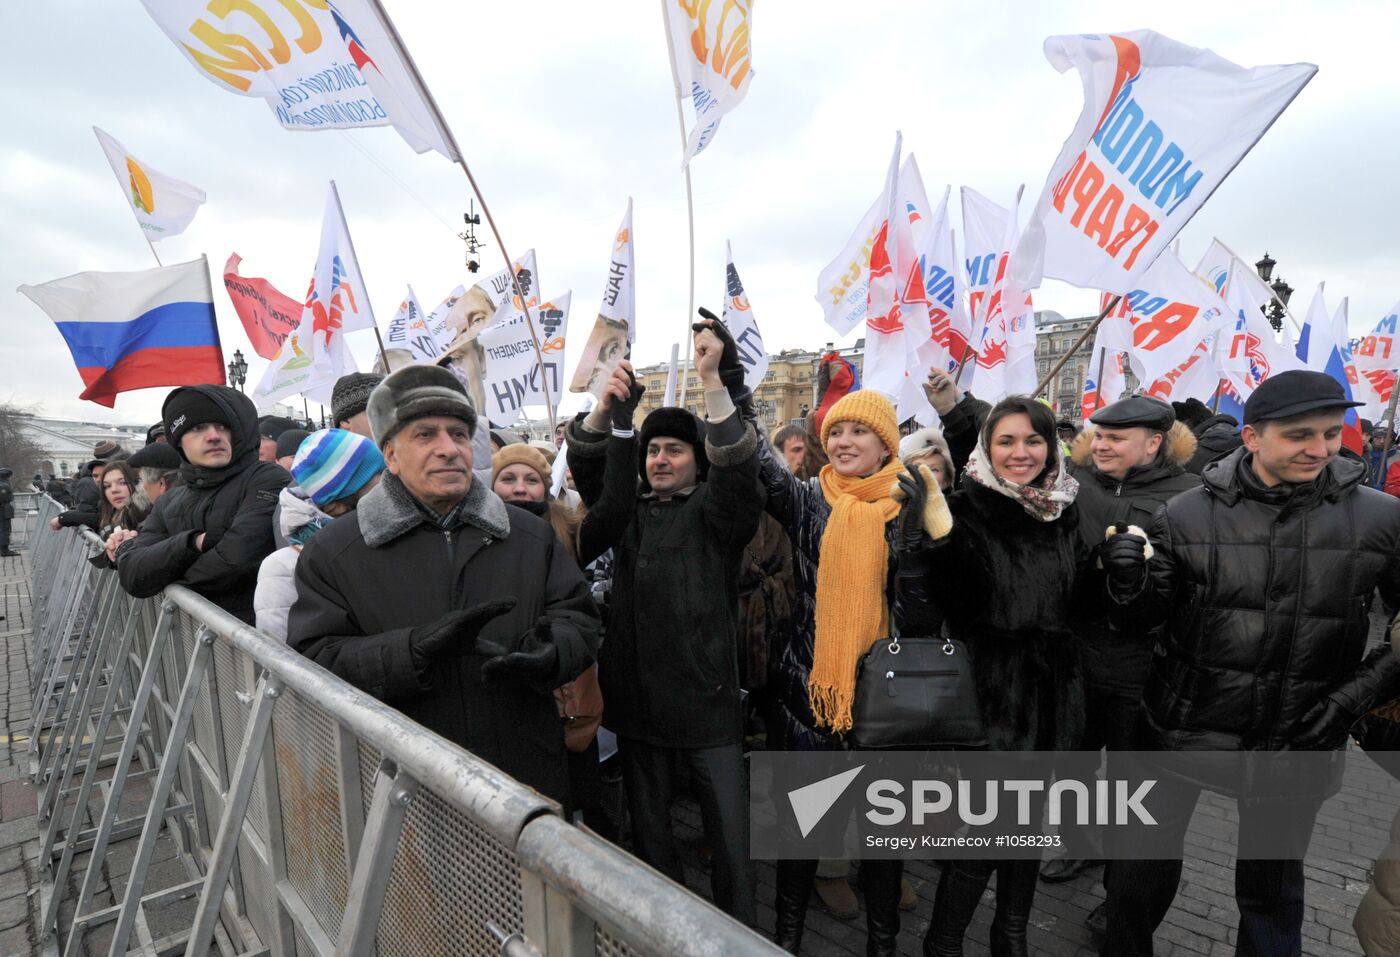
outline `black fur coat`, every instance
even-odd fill
[[[951,636],[964,642],[971,651],[981,709],[991,750],[1068,750],[1077,746],[1084,724],[1084,694],[1077,625],[1101,606],[1102,576],[1092,568],[1089,550],[1078,533],[1078,510],[1071,504],[1055,522],[1036,521],[1012,500],[969,480],[948,498],[954,522],[951,534],[912,560],[925,565],[928,590],[945,614]]]

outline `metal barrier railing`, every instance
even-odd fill
[[[47,497],[35,492],[15,492],[13,504],[15,513],[11,523],[10,546],[14,548],[28,545],[33,539],[38,521],[40,501]]]
[[[70,956],[104,945],[110,954],[165,953],[323,957],[334,955],[687,955],[779,954],[775,946],[619,849],[564,821],[559,806],[185,589],[174,585],[156,599],[136,600],[121,590],[115,574],[85,561],[101,547],[95,535],[47,528],[59,505],[46,497],[38,502],[31,561],[35,599],[30,760],[39,797],[44,947]],[[163,835],[173,842],[182,873],[151,867]],[[124,878],[107,866],[119,844],[136,842]],[[155,909],[176,913],[174,935],[154,938]],[[62,927],[57,917],[69,886],[74,917]]]

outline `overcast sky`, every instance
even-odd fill
[[[1400,79],[1391,68],[1400,4],[1386,3],[1017,3],[973,5],[759,0],[752,24],[753,77],[746,100],[726,117],[712,145],[694,161],[697,302],[719,308],[727,237],[770,351],[834,341],[814,297],[818,272],[838,251],[880,189],[896,129],[917,156],[930,198],[966,183],[1005,205],[1020,182],[1029,211],[1082,104],[1078,77],[1055,73],[1041,53],[1046,35],[1149,28],[1246,65],[1311,61],[1321,71],[1182,233],[1182,259],[1192,265],[1216,234],[1251,263],[1267,248],[1294,289],[1294,312],[1302,316],[1317,281],[1326,279],[1329,307],[1350,295],[1353,332],[1369,328],[1400,295],[1400,241],[1395,164],[1400,152]],[[292,297],[302,296],[315,258],[327,179],[337,181],[372,305],[383,328],[410,283],[427,309],[467,278],[458,230],[470,196],[463,173],[436,154],[415,155],[391,128],[335,132],[284,132],[263,100],[227,94],[195,70],[134,0],[49,0],[0,4],[8,108],[0,137],[0,331],[0,399],[57,416],[144,423],[156,420],[165,389],[123,394],[113,411],[76,399],[83,386],[57,329],[16,287],[87,270],[138,270],[155,264],[90,127],[102,126],[144,163],[204,188],[210,198],[186,233],[156,245],[167,264],[208,255],[225,354],[252,352],[219,280],[230,251],[243,255],[243,275],[266,277]],[[384,0],[449,121],[514,255],[535,246],[545,296],[573,290],[570,369],[603,291],[610,240],[630,196],[635,199],[637,362],[661,361],[687,326],[687,240],[680,138],[659,3],[503,3]],[[1036,306],[1081,315],[1096,305],[1098,294],[1047,281]],[[362,369],[372,361],[373,335],[364,331],[348,337]],[[484,272],[504,265],[493,247],[483,251]],[[252,355],[249,391],[265,365]]]

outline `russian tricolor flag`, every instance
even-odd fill
[[[118,393],[144,388],[225,382],[223,357],[215,317],[212,289],[205,257],[191,262],[138,272],[84,272],[36,286],[23,285],[18,288],[50,316],[64,337],[86,388],[79,397],[112,408]]]

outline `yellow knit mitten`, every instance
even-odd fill
[[[920,476],[928,489],[928,495],[923,512],[923,527],[931,539],[938,540],[945,537],[951,532],[953,520],[947,501],[936,478],[928,466],[920,464],[918,468]]]
[[[928,491],[920,524],[931,539],[937,540],[947,536],[951,531],[953,520],[945,498],[936,477],[928,466],[919,463],[916,468],[916,472]],[[890,495],[897,502],[904,502],[907,497],[897,480],[891,487]]]

